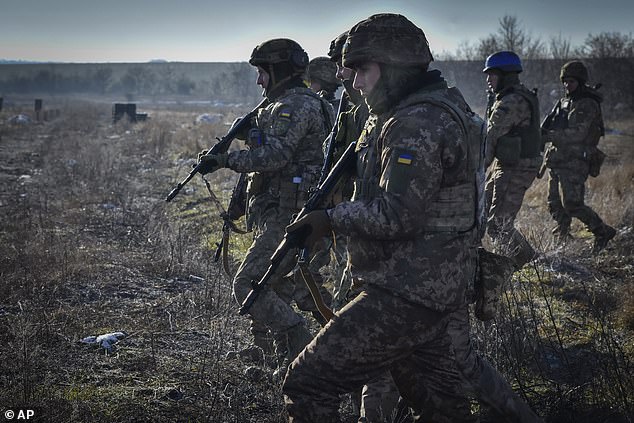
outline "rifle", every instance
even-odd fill
[[[555,105],[551,111],[545,116],[540,126],[543,134],[544,132],[549,130],[564,129],[568,127],[567,116],[563,114],[561,107],[561,99]]]
[[[326,148],[324,154],[324,162],[322,166],[320,179],[318,185],[322,183],[328,174],[332,165],[334,154],[335,143],[338,131],[338,123],[341,115],[348,107],[348,97],[344,92],[341,97],[336,115],[334,124],[325,142],[326,144]]]
[[[265,106],[269,99],[265,98],[252,110],[233,125],[225,136],[221,138],[215,138],[219,141],[207,151],[206,155],[213,155],[227,152],[233,140],[236,136],[245,126],[249,124],[251,120],[257,113],[260,108]],[[190,172],[187,177],[177,184],[177,185],[167,196],[165,200],[166,202],[170,202],[179,192],[199,171],[200,167],[200,163],[198,163]]]
[[[355,154],[356,142],[352,142],[347,148],[341,157],[332,168],[324,180],[310,196],[296,217],[293,221],[297,221],[307,214],[321,207],[340,180],[354,162]],[[271,257],[269,266],[265,273],[259,281],[251,280],[252,288],[240,307],[239,312],[242,315],[246,314],[277,269],[288,252],[292,249],[297,248],[302,246],[307,234],[295,232],[291,234],[286,233],[284,237]]]

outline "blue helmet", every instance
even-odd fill
[[[511,51],[501,51],[495,53],[488,56],[485,62],[485,66],[482,72],[487,72],[488,70],[497,69],[503,72],[522,72],[523,68],[522,67],[521,61],[518,55]]]

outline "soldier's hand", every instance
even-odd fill
[[[227,167],[227,163],[228,153],[214,154],[209,155],[205,149],[198,155],[198,172],[204,175],[210,173],[217,171],[219,169]]]
[[[326,210],[317,210],[309,213],[286,227],[287,234],[292,235],[297,235],[304,238],[303,247],[311,248],[315,243],[325,236],[330,234],[332,230],[331,222],[328,214]]]

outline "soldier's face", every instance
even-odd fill
[[[309,87],[313,92],[317,93],[322,90],[321,83],[317,81],[313,80],[309,82]]]
[[[567,78],[563,78],[562,82],[567,93],[570,94],[574,92],[578,87],[579,86],[579,82],[574,78],[566,77]]]
[[[259,66],[257,66],[257,71],[258,75],[257,80],[257,85],[261,86],[264,89],[266,89],[269,83],[270,76],[269,73]]]
[[[500,76],[497,72],[489,71],[486,72],[487,77],[486,80],[489,90],[494,91],[496,90],[499,82]]]
[[[373,89],[381,76],[380,66],[378,62],[363,62],[356,66],[354,70],[356,72],[353,83],[353,88],[359,90],[362,96],[367,97]]]
[[[337,62],[337,71],[336,76],[339,80],[343,81],[348,80],[354,78],[354,70],[345,67],[340,63],[342,62]]]

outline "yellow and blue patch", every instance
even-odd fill
[[[285,118],[286,118],[290,119],[291,115],[290,111],[281,111],[279,114],[280,117]]]
[[[400,154],[397,158],[397,163],[400,164],[407,165],[411,165],[413,160],[413,156],[410,154]]]

